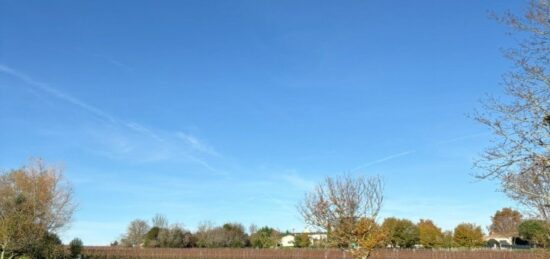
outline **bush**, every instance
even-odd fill
[[[82,251],[83,243],[79,238],[75,238],[69,243],[70,257],[73,258],[79,258],[79,255],[80,257]]]

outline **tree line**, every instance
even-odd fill
[[[535,219],[524,219],[520,212],[509,208],[504,208],[495,213],[491,218],[492,222],[488,229],[487,237],[481,226],[471,223],[461,223],[452,230],[444,231],[431,220],[423,218],[416,223],[408,219],[391,217],[385,218],[377,227],[380,231],[382,238],[377,245],[378,248],[451,248],[496,247],[518,245],[529,245],[535,247],[550,247],[550,228],[544,221]],[[267,226],[258,229],[255,225],[251,225],[247,231],[241,223],[228,223],[218,226],[208,223],[201,223],[195,232],[188,231],[179,224],[169,225],[166,217],[158,213],[151,220],[151,225],[145,220],[137,219],[130,222],[125,233],[119,241],[112,242],[112,246],[140,247],[155,248],[189,248],[193,247],[206,248],[243,248],[247,247],[260,248],[273,248],[281,246],[280,242],[282,237],[289,234],[294,236],[294,247],[302,248],[309,247],[342,248],[345,244],[339,244],[328,241],[331,236],[327,236],[327,240],[313,242],[306,232],[299,233],[283,232]],[[491,237],[512,238],[512,243],[504,244],[490,240]]]
[[[156,247],[171,248],[189,248],[193,247],[208,248],[217,248],[221,247],[234,248],[254,247],[257,248],[267,248],[276,247],[282,234],[279,230],[265,226],[260,228],[252,224],[247,231],[243,225],[239,223],[226,223],[219,226],[215,226],[209,222],[201,223],[193,233],[179,224],[173,224],[169,225],[166,217],[160,214],[156,214],[151,221],[151,226],[146,220],[136,219],[129,223],[126,233],[122,235],[120,241],[115,241],[110,245],[115,246],[119,245],[129,247],[147,247],[152,248]]]

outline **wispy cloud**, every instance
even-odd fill
[[[489,132],[481,132],[479,133],[469,134],[452,138],[445,140],[440,141],[435,144],[437,145],[441,145],[448,144],[465,140],[491,135],[490,134]]]
[[[292,186],[301,190],[309,191],[310,190],[314,188],[315,182],[302,177],[295,173],[291,173],[289,174],[285,174],[280,176],[282,180],[286,182]]]
[[[352,171],[355,171],[375,165],[383,163],[402,157],[410,155],[416,153],[420,150],[424,150],[434,146],[444,145],[457,142],[489,135],[489,133],[485,132],[479,132],[481,133],[468,134],[456,137],[454,137],[444,140],[436,142],[430,145],[428,144],[420,146],[413,150],[408,150],[388,155],[384,157],[367,162],[352,169]]]
[[[193,135],[180,131],[173,132],[154,129],[135,122],[128,122],[120,119],[112,114],[45,83],[38,81],[27,75],[4,64],[0,64],[0,73],[16,78],[24,82],[32,91],[41,92],[45,96],[54,98],[74,106],[98,119],[101,123],[86,131],[87,134],[95,139],[91,145],[90,151],[113,159],[132,158],[147,162],[169,159],[183,159],[201,166],[211,172],[217,174],[227,174],[213,167],[204,157],[213,156],[220,157],[219,153],[212,147]],[[97,149],[98,144],[102,147]]]
[[[359,166],[355,167],[352,171],[356,171],[360,169],[366,168],[374,165],[383,163],[397,158],[413,154],[417,151],[415,150],[406,150],[408,151],[398,152],[400,153],[391,154],[381,158],[367,162]]]
[[[2,64],[0,64],[0,72],[12,76],[21,80],[28,85],[38,89],[50,95],[67,102],[79,107],[84,110],[104,120],[108,121],[112,123],[118,123],[112,116],[96,107],[95,107],[84,102],[67,94],[52,87],[45,83],[37,81],[33,79],[29,76],[23,73]]]

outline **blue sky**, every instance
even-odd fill
[[[387,188],[382,217],[430,218],[447,230],[459,223],[472,222],[486,226],[495,210],[514,204],[498,191],[496,182],[480,182],[473,178],[472,160],[489,144],[490,133],[467,116],[486,93],[501,94],[500,76],[512,67],[499,51],[516,43],[505,34],[507,28],[488,18],[488,11],[522,11],[523,1],[190,1],[21,1],[1,0],[0,4],[0,166],[4,169],[20,167],[33,155],[64,166],[67,178],[72,182],[79,207],[70,229],[61,234],[66,241],[78,236],[87,244],[106,244],[118,238],[133,218],[149,218],[159,212],[191,229],[206,219],[218,224],[230,221],[277,227],[282,230],[301,230],[305,227],[295,208],[306,192],[324,177],[345,173],[383,176]]]

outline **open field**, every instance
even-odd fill
[[[351,259],[350,255],[334,249],[232,249],[228,248],[210,249],[201,249],[197,248],[187,249],[158,249],[152,248],[148,249],[130,248],[92,247],[85,247],[84,252],[85,258],[153,258],[182,259],[251,259],[255,258],[274,259]],[[444,250],[439,251],[423,250],[378,250],[370,258],[379,259],[489,259],[538,259],[549,258],[539,251],[529,250],[519,251],[469,250],[448,251]]]

